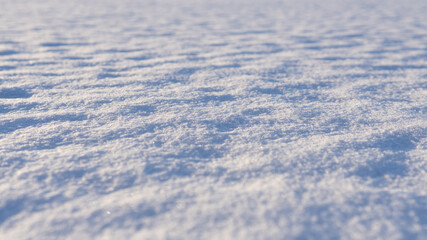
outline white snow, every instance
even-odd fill
[[[88,0],[63,1],[55,0],[0,0],[0,239],[351,239],[427,239],[427,1],[399,1],[231,0],[138,1]]]

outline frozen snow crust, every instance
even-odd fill
[[[427,1],[206,1],[40,1],[0,0],[0,239],[362,239],[427,239]]]

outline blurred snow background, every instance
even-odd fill
[[[427,239],[427,1],[317,1],[313,0],[267,1],[192,1],[111,1],[0,0],[0,239]]]

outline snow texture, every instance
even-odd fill
[[[363,239],[427,239],[427,1],[367,1],[263,0],[147,1],[79,0],[75,1],[43,0],[0,0],[0,239]]]

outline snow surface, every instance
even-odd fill
[[[0,239],[339,239],[427,239],[427,1],[317,1],[313,0],[197,1],[116,1],[110,0],[44,1],[0,0]]]

